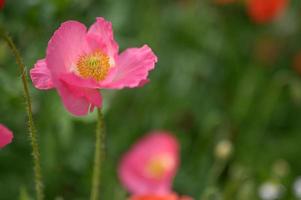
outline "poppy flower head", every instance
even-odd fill
[[[13,134],[8,128],[1,124],[0,125],[0,148],[3,148],[10,143],[11,143],[11,142],[13,138]]]
[[[249,15],[254,22],[259,23],[265,23],[271,21],[283,13],[283,12],[287,6],[289,0],[248,0],[247,2],[248,7],[248,11]]]
[[[64,105],[68,111],[74,115],[80,116],[88,114],[89,111],[93,111],[94,107],[102,107],[102,99],[98,89],[116,89],[140,87],[149,82],[148,77],[149,71],[153,70],[158,59],[149,46],[145,45],[139,48],[128,48],[120,54],[118,45],[114,39],[112,24],[99,16],[88,30],[82,23],[75,21],[68,21],[63,23],[55,32],[49,41],[46,53],[46,58],[38,60],[30,72],[31,78],[35,87],[42,90],[56,89],[61,98]]]
[[[164,132],[152,132],[141,139],[125,154],[121,160],[119,167],[119,177],[123,185],[133,194],[169,194],[171,191],[171,187],[173,179],[176,173],[179,161],[179,155],[178,151],[179,147],[177,140],[171,134]]]
[[[78,75],[85,79],[92,79],[98,81],[104,80],[108,74],[110,68],[109,57],[105,54],[100,51],[96,51],[86,55],[81,55],[76,64]]]

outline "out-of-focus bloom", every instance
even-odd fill
[[[265,37],[258,38],[256,42],[255,43],[254,50],[254,54],[257,60],[266,65],[269,66],[273,65],[277,60],[281,51],[282,45],[277,38],[274,38],[270,36],[263,36]]]
[[[179,148],[178,141],[171,135],[165,132],[154,132],[144,137],[129,150],[122,158],[119,168],[119,177],[122,183],[130,192],[130,193],[139,195],[143,194],[169,194],[172,192],[171,188],[173,179],[177,171],[179,160]]]
[[[271,21],[280,15],[284,11],[287,6],[289,0],[248,0],[247,3],[248,7],[248,11],[249,15],[254,22],[259,23],[265,23]]]
[[[301,177],[298,177],[295,181],[293,187],[294,192],[295,196],[299,199],[301,199]]]
[[[276,161],[273,165],[273,171],[274,175],[275,175],[280,178],[282,178],[288,175],[290,171],[290,167],[289,163],[285,160],[284,159],[280,159]]]
[[[224,5],[233,3],[237,1],[238,0],[214,0],[214,3],[221,5]]]
[[[11,143],[11,142],[13,138],[13,134],[9,129],[4,126],[5,125],[0,124],[0,148],[3,148],[10,143]]]
[[[232,147],[233,149],[231,141],[227,140],[223,140],[219,142],[218,143],[215,148],[215,156],[220,159],[224,160],[228,159],[232,152]]]
[[[100,17],[96,19],[96,21],[88,30],[82,23],[75,21],[67,21],[60,26],[49,41],[45,59],[38,60],[34,67],[30,72],[32,80],[36,88],[44,90],[56,88],[67,110],[77,116],[86,115],[89,111],[93,111],[94,107],[101,107],[102,103],[102,99],[98,89],[121,89],[126,87],[132,88],[141,86],[148,82],[148,74],[150,70],[154,69],[157,58],[150,48],[146,45],[139,48],[130,48],[118,55],[118,45],[114,40],[112,27],[111,23]]]
[[[0,0],[0,10],[3,9],[5,4],[5,0]]]
[[[299,51],[295,56],[293,62],[293,66],[296,71],[301,75],[301,51]]]
[[[180,197],[177,195],[173,193],[172,194],[160,195],[137,195],[133,196],[128,200],[194,200],[191,197],[185,196]]]
[[[259,189],[259,197],[264,200],[274,200],[278,199],[282,196],[283,192],[283,186],[279,184],[274,182],[268,181],[261,185]]]

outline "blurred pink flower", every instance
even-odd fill
[[[144,137],[129,150],[122,158],[119,168],[119,177],[123,185],[133,194],[170,194],[172,190],[171,191],[172,182],[177,170],[179,162],[179,145],[177,139],[168,133],[166,132],[153,132]]]
[[[13,134],[9,129],[4,126],[5,125],[0,124],[0,148],[3,148],[10,143],[11,143],[11,142],[13,138]]]
[[[170,194],[162,195],[136,195],[132,196],[129,200],[194,200],[191,197],[185,196],[180,197],[174,193]]]
[[[121,89],[126,87],[132,88],[141,86],[148,82],[148,74],[150,70],[154,69],[157,58],[150,48],[146,45],[139,48],[130,48],[118,55],[118,45],[114,40],[112,27],[111,23],[100,17],[96,21],[88,30],[82,23],[75,21],[68,21],[62,24],[49,41],[45,59],[38,60],[34,67],[30,72],[32,80],[36,88],[44,90],[56,88],[67,110],[77,116],[86,115],[89,111],[93,111],[94,107],[101,107],[102,103],[102,99],[98,89]]]

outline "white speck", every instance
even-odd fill
[[[295,196],[299,199],[301,199],[301,177],[298,177],[295,181],[293,187]]]
[[[258,193],[259,193],[259,197],[264,200],[274,200],[278,199],[282,196],[283,190],[283,186],[277,183],[276,183],[269,181],[264,183],[260,186]]]

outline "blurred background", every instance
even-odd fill
[[[142,88],[117,91],[102,91],[104,98],[104,108],[107,136],[107,154],[102,184],[104,199],[116,200],[125,199],[128,194],[119,183],[116,171],[120,157],[141,136],[154,129],[165,129],[174,133],[181,143],[181,166],[174,182],[174,190],[180,194],[186,194],[198,199],[254,200],[259,199],[301,199],[301,181],[297,179],[301,174],[301,52],[301,0],[291,0],[282,15],[266,23],[257,23],[249,17],[245,3],[241,1],[228,4],[214,2],[213,0],[130,0],[126,1],[110,0],[8,0],[4,9],[0,14],[0,22],[7,28],[20,50],[28,69],[32,67],[36,60],[44,57],[48,40],[61,23],[71,19],[80,21],[88,26],[94,22],[97,16],[102,16],[113,23],[115,38],[122,50],[128,47],[141,46],[145,43],[152,47],[159,59],[156,69],[150,73],[151,82]],[[84,200],[89,196],[92,164],[93,158],[96,114],[91,114],[87,117],[77,118],[67,113],[61,103],[56,91],[38,91],[30,85],[41,150],[43,173],[46,184],[46,199],[65,199]],[[25,199],[27,195],[33,196],[32,163],[26,126],[26,115],[23,102],[22,89],[18,68],[12,55],[4,42],[0,40],[0,122],[12,129],[15,135],[14,142],[4,149],[0,150],[0,200]]]

